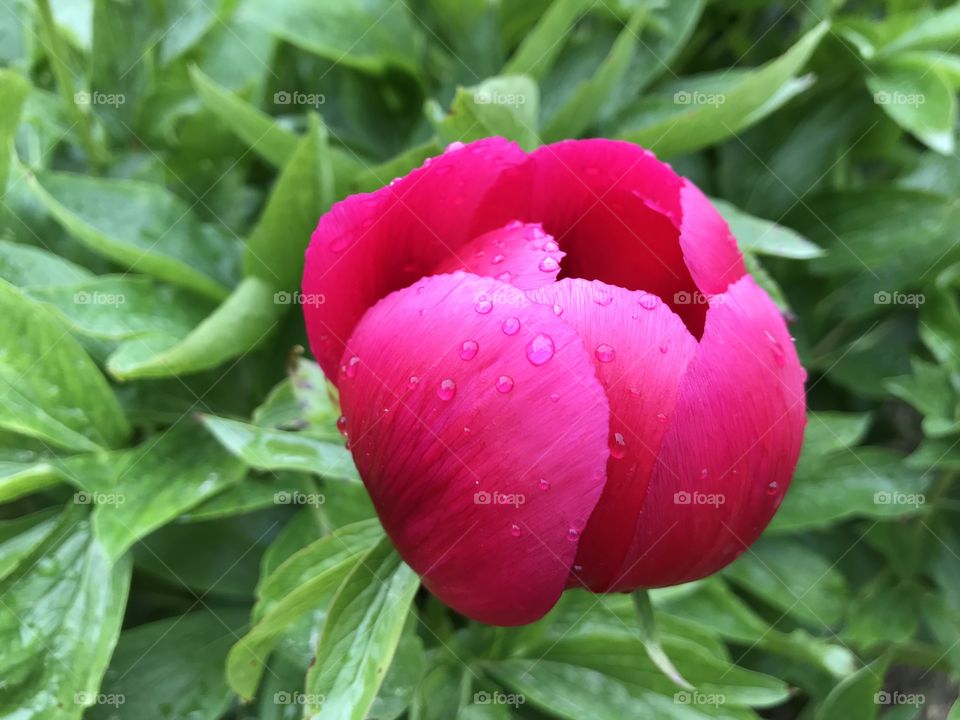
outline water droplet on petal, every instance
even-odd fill
[[[644,310],[652,310],[656,308],[659,303],[659,299],[657,296],[650,293],[645,293],[639,297],[638,303]]]
[[[662,424],[667,422],[667,416],[663,413],[657,413],[656,418],[658,422]]]
[[[774,360],[777,366],[782,368],[785,364],[785,352],[780,342],[770,332],[765,330],[764,333],[771,345]]]
[[[360,362],[360,358],[355,355],[350,358],[347,364],[345,370],[345,374],[347,378],[352,378],[356,376],[357,367]]]
[[[514,380],[509,375],[500,375],[496,381],[495,386],[498,392],[503,394],[508,393],[514,388]]]
[[[520,228],[524,224],[519,220],[512,220],[505,226],[507,230],[512,230]]]
[[[497,276],[497,280],[503,282],[508,283],[512,280],[513,276],[509,271],[506,271]]]
[[[538,486],[541,491],[546,491],[550,489],[550,482],[544,478],[540,478],[538,482]]]
[[[456,393],[456,384],[454,380],[450,378],[443,379],[437,389],[437,395],[441,400],[448,401],[453,399]]]
[[[475,256],[476,258],[480,258],[485,256],[485,251],[481,249],[481,250],[476,251]]]
[[[611,457],[614,459],[622,459],[626,454],[626,443],[622,434],[616,431],[613,436],[610,446]]]
[[[460,357],[462,360],[469,361],[475,357],[479,349],[479,344],[473,340],[467,340],[462,343],[459,352]]]
[[[485,315],[491,312],[493,305],[491,301],[483,297],[482,296],[475,305],[475,311],[479,314]]]
[[[598,361],[604,363],[608,363],[613,361],[615,357],[615,351],[613,347],[608,344],[599,344],[595,350],[595,355]]]
[[[567,532],[567,539],[572,542],[578,540],[580,535],[580,531],[575,528],[569,528]]]
[[[498,253],[491,260],[491,264],[495,264],[494,265],[502,263],[505,259],[505,255]]]
[[[773,481],[768,484],[767,489],[767,494],[771,496],[777,494],[778,488],[778,483],[775,481]]]
[[[705,467],[701,469],[700,478],[705,481],[708,477],[708,469]]]
[[[543,334],[538,334],[528,342],[526,349],[526,355],[528,359],[533,365],[538,366],[542,365],[549,361],[554,355],[555,351],[554,340],[549,335]]]
[[[542,250],[545,252],[555,252],[559,251],[559,245],[553,240],[549,240],[543,244]]]
[[[668,346],[664,344],[659,346],[659,350],[661,354],[666,354],[668,351]]]
[[[554,304],[552,308],[553,312],[557,317],[561,316],[563,312],[563,308],[558,304]]]
[[[419,377],[415,375],[411,375],[408,380],[408,389],[413,389],[418,385],[419,381]]]
[[[539,261],[538,267],[540,271],[547,272],[552,272],[556,271],[559,267],[558,263],[553,257],[547,256]]]
[[[416,290],[416,294],[422,294],[425,290],[426,289],[425,285],[420,285],[422,286],[418,286]]]
[[[337,428],[340,433],[344,438],[348,437],[347,424],[347,420],[345,416],[341,415],[337,421]]]
[[[522,533],[521,529],[519,525],[513,522],[510,529],[511,535],[514,537],[519,537]]]
[[[555,403],[559,401],[560,399],[560,395],[556,393],[552,393],[549,397],[550,400]]]
[[[518,318],[514,317],[508,317],[502,322],[501,327],[503,333],[509,336],[516,335],[520,329],[520,322]]]
[[[609,306],[613,302],[613,298],[611,294],[606,292],[602,292],[595,297],[595,303],[602,306]]]

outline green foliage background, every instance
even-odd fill
[[[954,478],[960,466],[960,162],[956,150],[960,47],[960,5],[901,0],[711,1],[569,0],[0,0],[0,640],[0,718],[378,718],[497,720],[504,718],[654,718],[955,719],[960,655],[960,497]],[[768,533],[730,568],[703,581],[637,599],[570,592],[543,622],[510,631],[465,622],[428,597],[385,540],[334,424],[338,413],[316,366],[293,348],[305,343],[297,290],[304,247],[319,214],[348,193],[380,187],[453,141],[504,134],[527,148],[566,137],[616,136],[649,146],[719,201],[757,275],[786,311],[810,377],[808,434],[794,484]]]

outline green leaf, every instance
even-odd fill
[[[516,51],[502,70],[502,75],[527,75],[536,80],[541,80],[549,70],[558,54],[563,50],[565,40],[571,27],[579,16],[591,9],[592,4],[586,0],[553,0],[549,8],[541,17],[534,28],[527,33]]]
[[[120,445],[129,433],[129,426],[111,389],[90,358],[50,309],[26,297],[9,284],[0,280],[0,316],[4,317],[3,332],[5,337],[0,355],[0,387],[4,388],[4,402],[0,404],[0,427],[27,435],[68,450],[92,450]]]
[[[160,186],[123,179],[104,179],[69,173],[46,171],[35,175],[27,174],[27,183],[44,206],[71,235],[92,250],[126,267],[190,289],[217,300],[225,298],[237,274],[237,244],[222,227],[202,223],[192,214],[192,207]]]
[[[538,121],[539,93],[537,86],[528,76],[499,76],[487,79],[471,88],[458,88],[449,112],[445,115],[435,102],[431,107],[430,116],[439,138],[444,145],[454,142],[467,142],[490,136],[502,136],[515,141],[526,150],[532,150],[540,144],[537,132]]]
[[[835,625],[842,617],[850,598],[849,588],[843,576],[832,563],[798,541],[784,538],[762,538],[723,571],[725,576],[744,591],[753,594],[771,604],[780,611],[812,626],[818,630]]]
[[[791,229],[777,223],[747,214],[724,200],[713,199],[712,202],[727,222],[742,251],[771,256],[798,259],[810,259],[824,254],[820,248]]]
[[[646,590],[635,590],[632,594],[637,609],[641,638],[649,657],[657,667],[679,687],[689,690],[693,688],[680,674],[664,651],[658,636],[653,608]]]
[[[934,47],[941,45],[955,46],[960,37],[960,4],[955,3],[951,6],[942,10],[919,17],[909,17],[909,23],[905,25],[905,30],[882,48],[882,55],[888,56],[912,49]]]
[[[0,644],[5,650],[0,656],[0,671],[5,681],[0,687],[0,706],[24,718],[78,720],[86,707],[96,702],[101,679],[120,631],[130,578],[130,563],[127,559],[115,564],[110,562],[92,534],[84,509],[73,507],[64,514],[58,526],[18,569],[0,584]]]
[[[371,0],[367,2],[352,0],[250,0],[240,10],[245,18],[290,43],[339,64],[373,73],[381,73],[393,64],[415,74],[417,70],[416,60],[422,39],[419,25],[406,5],[385,0]]]
[[[794,84],[794,78],[804,66],[828,28],[828,24],[821,24],[810,31],[782,56],[757,69],[748,71],[724,71],[720,74],[679,80],[632,108],[628,118],[620,124],[619,136],[649,148],[663,156],[671,156],[705,147],[737,133],[766,116],[805,86]]]
[[[341,586],[330,608],[317,648],[316,663],[308,670],[307,681],[308,712],[313,712],[318,719],[363,720],[375,699],[394,654],[414,596],[419,586],[418,576],[401,561],[388,538],[384,538],[362,558]],[[323,698],[322,704],[311,701],[318,696]]]
[[[51,304],[58,310],[72,331],[92,337],[119,341],[137,337],[186,335],[216,307],[207,300],[175,286],[155,283],[147,277],[119,276],[101,276],[75,284],[31,288],[27,291],[32,298]]]
[[[302,279],[305,250],[318,217],[328,210],[334,199],[334,173],[326,129],[315,115],[310,115],[310,131],[298,144],[275,184],[264,211],[247,241],[244,258],[245,273],[259,278],[278,289],[290,291],[299,288]]]
[[[91,278],[92,274],[83,267],[53,253],[30,245],[0,240],[0,278],[21,288],[52,285],[68,285],[82,282]]]
[[[215,367],[230,359],[241,357],[257,349],[275,329],[287,306],[271,287],[254,276],[242,281],[225,301],[185,337],[154,335],[127,341],[107,360],[107,368],[114,377],[123,380],[179,376],[194,373]]]
[[[160,720],[172,718],[189,718],[193,720],[218,720],[230,706],[233,698],[223,674],[223,665],[230,646],[246,619],[245,613],[234,609],[203,609],[141,625],[121,633],[99,694],[107,698],[114,697],[122,700],[116,708],[105,702],[94,707],[84,716],[93,720],[113,720],[120,713],[131,711],[144,720]]]
[[[342,582],[356,565],[365,559],[368,553],[382,536],[382,532],[376,522],[371,521],[347,527],[321,539],[294,553],[263,581],[258,591],[258,601],[255,611],[255,623],[249,632],[234,645],[229,654],[227,665],[227,677],[232,689],[247,699],[253,696],[264,670],[267,658],[283,632],[292,624],[312,611],[326,607]]]
[[[835,686],[815,713],[815,720],[847,720],[853,717],[864,720],[875,720],[880,705],[877,701],[883,682],[883,675],[888,663],[886,659],[882,658],[864,667]]]
[[[867,77],[867,83],[877,104],[898,124],[937,152],[946,155],[953,154],[955,146],[954,131],[957,114],[957,101],[954,91],[940,72],[927,64],[914,60],[888,61]]]
[[[29,83],[13,71],[5,69],[0,69],[0,107],[4,108],[0,116],[0,197],[6,193],[6,182],[10,164],[10,155],[13,150],[12,141],[16,132],[20,117],[20,113],[25,99],[30,89]],[[0,33],[0,44],[5,44],[4,39]],[[0,12],[7,12],[6,8]]]
[[[551,142],[579,135],[592,123],[604,105],[620,86],[628,69],[640,39],[639,34],[649,19],[650,9],[644,4],[639,4],[616,39],[609,53],[592,77],[580,84],[563,106],[544,123],[542,137],[544,142]]]
[[[250,147],[255,152],[276,167],[281,167],[286,164],[298,146],[298,138],[296,134],[285,128],[271,117],[237,95],[217,84],[197,67],[191,67],[190,74],[196,92],[208,110]]]
[[[58,526],[61,519],[59,509],[52,507],[24,516],[7,520],[0,520],[0,581],[9,576]]]
[[[252,425],[238,421],[204,414],[201,419],[204,424],[223,446],[250,466],[262,470],[297,470],[333,478],[352,479],[357,477],[352,457],[340,442],[331,443],[303,433],[282,431]]]
[[[193,423],[186,421],[130,450],[92,456],[80,456],[65,463],[69,476],[82,490],[75,495],[75,502],[97,506],[93,516],[93,529],[108,557],[116,559],[138,540],[231,485],[240,481],[246,471],[246,467],[208,436],[200,435]]]

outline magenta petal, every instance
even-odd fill
[[[328,376],[333,377],[346,339],[364,312],[388,293],[407,286],[447,258],[456,256],[457,250],[475,235],[473,219],[485,196],[505,173],[514,172],[528,161],[521,148],[501,138],[492,138],[454,148],[374,193],[353,195],[335,205],[321,218],[307,250],[303,287],[307,331],[312,351]]]
[[[804,374],[781,314],[766,294],[748,275],[730,286],[728,291],[712,300],[702,341],[681,382],[678,397],[637,524],[638,530],[615,590],[672,585],[703,577],[723,567],[756,540],[775,513],[790,482],[800,450],[805,422]]]
[[[666,419],[673,410],[680,380],[698,345],[679,317],[654,295],[641,291],[629,291],[596,281],[565,279],[527,294],[532,300],[560,308],[562,319],[574,327],[590,351],[611,410],[608,442],[611,450],[604,492],[583,533],[575,564],[574,580],[597,592],[605,591],[615,579],[636,532],[636,524],[667,427]]]
[[[404,560],[421,575],[426,586],[444,602],[471,618],[496,625],[521,625],[539,618],[553,606],[563,590],[575,556],[579,536],[603,489],[609,407],[586,349],[576,332],[548,307],[534,303],[512,285],[460,272],[426,278],[381,300],[358,322],[344,355],[340,394],[351,451],[383,524]]]
[[[707,197],[692,183],[684,178],[681,192],[682,216],[680,240],[685,262],[699,290],[706,296],[723,293],[728,287],[746,274],[746,269],[735,239],[731,233],[728,225]]]
[[[459,250],[456,257],[447,258],[434,269],[432,274],[463,270],[482,276],[494,277],[521,290],[530,290],[554,282],[560,270],[560,263],[565,254],[559,248],[553,237],[546,233],[540,223],[524,223],[513,221],[503,227],[480,235]]]

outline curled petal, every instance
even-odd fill
[[[475,238],[462,248],[457,257],[450,257],[440,263],[434,270],[434,274],[463,270],[482,276],[495,277],[522,290],[530,290],[554,282],[560,270],[560,263],[565,254],[559,248],[553,237],[546,233],[540,223],[522,223],[518,221],[511,221],[502,227],[483,234]]]
[[[527,162],[527,157],[518,146],[498,137],[456,147],[374,193],[353,195],[338,203],[321,218],[308,247],[303,284],[303,294],[324,299],[309,308],[305,319],[312,351],[328,376],[333,378],[345,341],[364,312],[381,298],[427,274],[442,261],[457,256],[459,249],[476,234],[472,220],[488,191],[495,186],[505,173],[513,173]]]
[[[666,419],[673,410],[681,378],[698,344],[677,315],[654,295],[641,291],[630,291],[596,281],[568,278],[527,294],[534,300],[559,308],[561,318],[575,328],[590,352],[611,410],[608,442],[612,453],[607,464],[607,482],[599,502],[585,528],[577,554],[572,581],[599,593],[607,590],[616,578],[635,534],[637,520],[646,495],[647,486],[668,427]]]
[[[748,275],[732,285],[727,292],[712,299],[702,340],[681,381],[677,399],[637,524],[637,532],[614,590],[673,585],[703,577],[723,567],[754,542],[772,518],[787,489],[799,455],[805,423],[804,374],[781,314],[763,290]]]
[[[552,608],[563,590],[575,556],[579,535],[603,490],[609,406],[579,335],[548,307],[533,302],[512,285],[460,272],[424,279],[379,301],[358,323],[348,343],[339,385],[350,449],[383,524],[404,560],[421,575],[426,586],[443,601],[466,616],[491,624],[514,625],[533,621]]]

